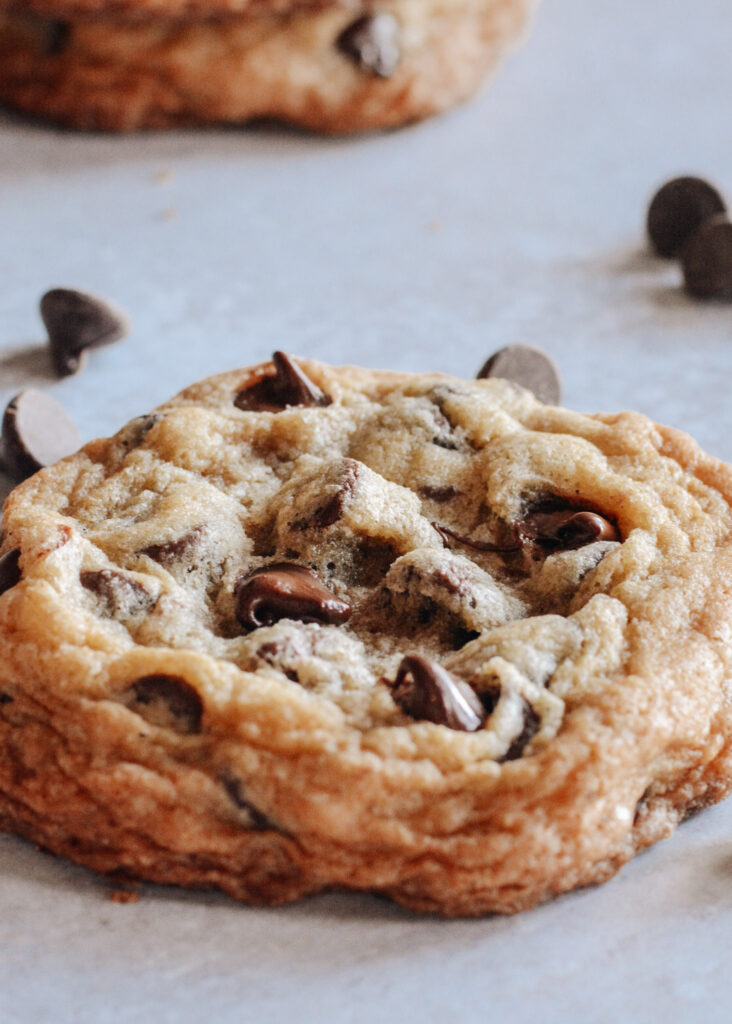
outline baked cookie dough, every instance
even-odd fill
[[[246,902],[276,904],[328,889],[374,890],[417,910],[460,916],[521,910],[571,888],[606,880],[640,849],[668,835],[686,815],[727,795],[732,777],[732,469],[702,453],[689,437],[633,413],[590,416],[544,405],[507,381],[338,369],[276,353],[274,362],[214,377],[24,482],[7,498],[0,556],[0,825],[98,871],[188,886],[217,887]]]
[[[0,101],[22,111],[55,119],[75,128],[126,131],[196,124],[276,119],[325,133],[345,133],[398,126],[433,114],[469,97],[512,47],[526,27],[537,0],[204,0],[0,0]]]

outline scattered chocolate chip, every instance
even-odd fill
[[[135,418],[131,421],[117,434],[115,439],[121,446],[127,450],[133,449],[139,446],[152,428],[162,417],[158,414],[145,414]]]
[[[603,516],[594,511],[566,509],[538,511],[529,514],[517,528],[519,539],[524,543],[535,542],[544,547],[566,550],[572,550],[599,541],[618,541],[620,537],[617,527]]]
[[[438,503],[445,503],[456,497],[460,496],[461,492],[458,488],[452,485],[438,486],[428,485],[424,485],[419,488],[419,494],[423,497]]]
[[[0,440],[0,467],[11,476],[20,480],[27,478],[40,469],[53,463],[77,450],[82,442],[78,429],[60,404],[47,393],[32,388],[21,392],[12,399],[5,410],[2,423],[2,436]]]
[[[20,549],[15,548],[9,551],[0,557],[0,595],[14,587],[21,579],[22,575],[19,563]]]
[[[245,411],[264,411],[277,412],[291,406],[328,406],[333,400],[321,390],[287,354],[277,350],[272,357],[275,368],[275,374],[266,374],[239,391],[234,398],[234,406]]]
[[[338,490],[328,502],[316,511],[310,523],[304,523],[304,527],[313,526],[321,528],[326,528],[334,524],[342,518],[346,501],[354,492],[358,479],[361,474],[361,464],[352,459],[344,459],[342,483]]]
[[[193,686],[178,676],[162,674],[152,674],[139,679],[130,685],[125,692],[127,706],[139,714],[152,725],[170,728],[185,734],[196,734],[201,732],[203,705],[201,698]]]
[[[0,693],[0,706],[15,702],[14,701],[14,698],[8,694],[4,693]]]
[[[707,218],[726,211],[725,202],[716,188],[698,177],[684,176],[669,181],[658,190],[650,204],[647,217],[647,231],[652,245],[658,255],[665,257],[677,256],[695,231]]]
[[[452,540],[479,551],[505,553],[520,551],[520,545],[516,544],[508,545],[499,545],[494,543],[475,540],[459,534],[450,528],[436,522],[430,523],[440,536],[446,546],[449,546],[449,541]]]
[[[686,290],[691,295],[698,298],[732,300],[732,224],[723,213],[706,220],[692,235],[683,249],[682,258],[682,266]]]
[[[87,350],[107,344],[122,338],[129,330],[129,322],[125,314],[110,303],[92,294],[72,289],[56,288],[45,293],[40,302],[41,316],[48,332],[51,355],[54,368],[60,377],[78,372],[81,367]]]
[[[103,569],[101,570],[88,570],[80,572],[80,582],[83,587],[99,597],[104,606],[106,614],[113,617],[129,617],[148,610],[155,604],[155,599],[139,582],[116,570]]]
[[[505,754],[500,760],[503,762],[515,760],[521,757],[526,748],[537,732],[540,726],[540,717],[530,704],[522,697],[524,722],[521,733],[513,740]]]
[[[276,563],[255,571],[242,579],[236,589],[236,615],[242,625],[249,629],[269,626],[284,618],[324,624],[341,624],[349,618],[351,611],[350,605],[338,599],[324,585],[313,570],[295,563]]]
[[[258,831],[271,830],[275,828],[272,822],[248,800],[244,796],[242,784],[238,779],[228,776],[221,779],[225,790],[232,801],[238,808],[247,812],[251,820],[251,829]]]
[[[395,17],[388,13],[382,12],[360,16],[344,29],[337,38],[337,47],[345,55],[352,59],[361,70],[383,78],[389,78],[395,73],[401,58],[401,31],[399,23]]]
[[[540,349],[529,345],[516,344],[500,349],[487,360],[477,375],[477,379],[494,378],[506,379],[531,391],[539,401],[549,405],[559,405],[561,400],[561,383],[558,368],[552,359]]]
[[[200,546],[204,530],[200,527],[196,527],[188,533],[175,540],[147,546],[140,553],[146,555],[165,567],[191,559],[195,552]]]
[[[486,720],[486,714],[478,697],[468,684],[448,672],[437,662],[420,655],[408,655],[402,659],[395,681],[387,684],[391,687],[393,699],[404,713],[415,719],[431,721],[455,730],[473,732],[482,728]]]
[[[69,23],[61,20],[55,20],[48,23],[45,40],[45,51],[48,56],[57,56],[64,52],[68,44],[71,35]]]
[[[481,635],[479,632],[461,627],[456,627],[453,632],[452,645],[454,650],[460,650],[469,643],[476,639]]]

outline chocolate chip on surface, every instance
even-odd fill
[[[514,738],[506,752],[501,759],[502,762],[516,760],[522,756],[526,748],[538,731],[541,724],[541,718],[534,709],[526,700],[522,698],[523,712],[523,727],[519,735]]]
[[[20,480],[27,478],[40,469],[54,463],[77,450],[81,443],[81,436],[76,426],[61,405],[47,393],[31,388],[17,394],[7,406],[3,418],[0,445],[0,467],[11,476]]]
[[[152,725],[173,729],[183,734],[196,734],[201,732],[203,712],[203,703],[196,689],[181,677],[163,674],[153,674],[139,678],[125,690],[125,702],[128,707],[139,714]]]
[[[401,58],[401,29],[398,20],[391,14],[384,12],[362,15],[344,29],[337,39],[337,47],[345,55],[352,59],[361,70],[383,78],[389,78],[395,73]]]
[[[662,186],[654,196],[650,204],[647,217],[647,232],[652,245],[658,255],[668,257],[679,255],[683,247],[697,228],[709,217],[727,210],[724,200],[716,188],[702,179],[692,176],[684,176],[673,179]]]
[[[155,604],[155,598],[140,583],[123,573],[113,570],[104,569],[100,570],[87,570],[80,573],[81,585],[100,599],[108,616],[128,617],[148,610]]]
[[[723,213],[706,220],[693,234],[683,249],[682,258],[682,265],[686,290],[691,295],[699,298],[732,300],[732,224]]]
[[[486,713],[479,698],[469,685],[444,669],[438,662],[420,655],[409,655],[402,658],[396,678],[390,685],[393,698],[402,711],[414,719],[429,721],[455,730],[473,732],[482,728],[486,720]]]
[[[234,398],[234,405],[244,411],[260,411],[279,412],[286,408],[296,406],[313,407],[331,405],[332,399],[321,390],[288,355],[280,351],[275,351],[272,358],[275,368],[275,374],[269,373],[241,389]]]
[[[9,590],[17,584],[22,577],[22,573],[19,564],[20,549],[15,548],[9,551],[0,557],[0,595]]]
[[[347,621],[351,612],[350,605],[340,600],[327,589],[313,570],[295,563],[284,562],[269,565],[243,578],[236,587],[236,614],[240,623],[248,629],[256,629],[262,626],[269,626],[285,618],[306,622],[337,625]]]
[[[303,525],[325,528],[335,524],[342,518],[346,505],[347,500],[351,497],[356,489],[359,478],[362,474],[361,464],[352,459],[343,459],[343,465],[342,482],[339,488],[326,504],[316,510],[311,522]]]
[[[477,379],[496,378],[506,379],[531,391],[539,401],[549,405],[559,405],[561,400],[561,383],[558,369],[554,361],[542,350],[530,345],[517,344],[505,347],[499,350],[488,359],[477,375]]]
[[[555,510],[535,511],[527,515],[517,530],[520,540],[525,543],[535,542],[545,547],[569,550],[577,548],[599,541],[620,541],[620,535],[616,526],[602,515],[592,511],[567,508]]]
[[[167,566],[190,559],[200,546],[204,530],[199,526],[188,533],[172,541],[149,545],[139,552],[146,555],[163,566]]]
[[[453,485],[446,485],[442,486],[425,484],[419,488],[418,494],[423,497],[441,504],[449,501],[461,495],[460,489]]]
[[[48,333],[51,356],[54,368],[59,376],[66,376],[77,372],[81,367],[87,350],[107,344],[122,338],[129,330],[129,320],[123,312],[107,301],[92,294],[73,289],[55,288],[44,294],[40,303],[40,312]]]
[[[520,544],[500,545],[495,543],[476,540],[470,538],[459,534],[448,527],[433,521],[431,524],[441,538],[444,544],[448,547],[451,540],[479,551],[501,553],[505,553],[514,552],[520,550]]]
[[[260,831],[271,830],[275,828],[272,822],[245,797],[242,783],[237,779],[231,776],[224,776],[221,781],[226,792],[236,807],[247,812],[250,819],[250,826],[253,830]]]

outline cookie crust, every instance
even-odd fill
[[[0,821],[4,827],[97,870],[189,886],[215,886],[248,903],[278,903],[330,888],[377,890],[414,909],[460,916],[517,911],[575,887],[606,880],[638,850],[668,835],[685,815],[728,794],[732,775],[732,591],[732,472],[684,435],[632,413],[591,417],[544,406],[505,382],[387,374],[298,362],[330,404],[262,412],[238,409],[233,398],[273,371],[270,365],[215,377],[192,387],[148,417],[31,478],[6,501],[2,554],[18,550],[22,578],[0,596]],[[353,609],[350,620],[333,625],[285,620],[250,631],[239,629],[231,600],[241,574],[288,557],[310,567]],[[498,687],[501,699],[480,731],[466,732],[410,717],[394,703],[388,684],[404,652],[430,656],[485,697]],[[471,541],[506,540],[546,498],[592,509],[617,526],[618,538],[562,548],[489,551],[446,540],[430,525],[437,519]],[[516,756],[508,756],[521,700],[532,707],[537,728]],[[457,626],[473,635],[455,642]]]
[[[526,28],[536,0],[385,0],[375,3],[261,5],[199,12],[196,8],[155,13],[146,7],[74,11],[58,20],[27,6],[0,10],[0,101],[26,113],[44,116],[78,129],[126,131],[215,123],[241,123],[258,119],[276,119],[322,133],[349,133],[397,126],[425,118],[469,97],[500,62]],[[376,13],[397,19],[400,58],[387,76],[375,73],[344,52],[338,37],[360,17]]]

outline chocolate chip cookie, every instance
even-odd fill
[[[240,0],[0,0],[0,101],[25,112],[46,116],[77,128],[121,131],[218,122],[240,123],[258,118],[274,118],[326,133],[352,132],[396,126],[431,115],[470,96],[516,42],[529,21],[537,0]]]
[[[608,879],[638,850],[669,834],[686,815],[727,795],[732,777],[732,469],[701,452],[691,438],[632,413],[590,416],[544,405],[508,381],[338,369],[277,354],[273,362],[212,378],[21,484],[7,500],[0,553],[0,824],[95,870],[190,886],[215,886],[246,902],[275,904],[331,888],[378,891],[414,909],[460,916],[521,910],[568,889]]]

